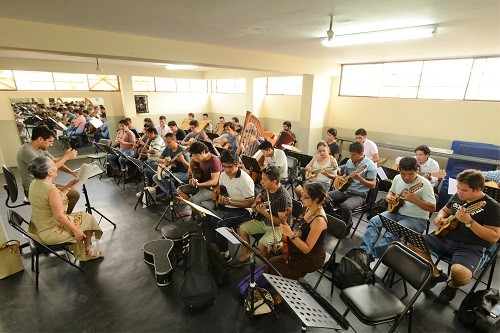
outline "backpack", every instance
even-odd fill
[[[366,282],[367,278],[371,271],[368,261],[368,255],[364,249],[356,248],[348,251],[345,256],[341,259],[336,268],[333,275],[333,281],[334,285],[341,289],[349,287],[363,284]]]
[[[218,286],[226,284],[229,282],[230,275],[229,272],[229,266],[225,259],[224,259],[216,245],[213,243],[207,244],[208,266],[209,273],[211,274],[215,282]]]
[[[185,271],[183,283],[181,289],[181,299],[184,304],[192,308],[199,308],[211,305],[215,302],[217,291],[217,286],[212,276],[208,270],[208,256],[206,243],[202,236],[198,235],[191,237],[189,244],[189,264]]]
[[[250,285],[251,275],[249,274],[240,281],[237,286],[237,292],[241,297],[242,301],[244,299],[246,295]],[[254,276],[254,280],[258,286],[264,288],[266,287],[270,284],[264,276],[264,266],[262,266],[256,269],[255,268]]]
[[[385,199],[380,199],[374,203],[371,209],[367,218],[370,219],[387,210],[388,206],[387,201],[386,203]]]
[[[481,332],[494,333],[498,331],[500,327],[500,316],[498,313],[498,307],[500,307],[499,296],[499,290],[492,288],[489,289],[476,291],[467,295],[462,302],[458,311],[458,320],[467,327],[477,332]],[[496,311],[492,311],[495,306]],[[491,312],[497,312],[494,314]]]

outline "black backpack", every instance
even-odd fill
[[[209,243],[211,244],[207,244],[208,264],[209,273],[211,274],[215,282],[218,286],[226,284],[229,282],[230,275],[229,272],[229,266],[217,247],[214,243]]]
[[[500,327],[500,317],[497,313],[493,315],[492,310],[496,305],[497,309],[500,305],[499,300],[499,290],[492,288],[489,289],[476,291],[467,295],[462,302],[458,311],[458,320],[467,327],[477,332],[496,333]]]
[[[368,219],[370,219],[375,216],[386,211],[388,207],[388,205],[385,199],[380,199],[374,203],[368,215]]]
[[[181,299],[184,304],[192,308],[197,308],[209,306],[215,302],[217,291],[217,286],[212,276],[208,270],[208,261],[207,246],[205,241],[202,236],[198,235],[190,237],[189,248],[189,264],[185,271],[183,283],[181,289]]]
[[[360,285],[365,283],[371,271],[368,261],[368,255],[364,249],[356,248],[347,252],[337,265],[333,275],[333,279],[334,285],[341,289],[353,286]]]

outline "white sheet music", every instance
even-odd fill
[[[90,178],[97,175],[101,174],[103,171],[101,167],[98,163],[94,162],[89,164],[85,163],[81,165],[78,171],[78,174],[76,178],[79,182],[75,183],[74,188],[81,188],[86,181]]]
[[[453,195],[457,193],[457,180],[452,178],[449,178],[448,189],[448,194]]]
[[[219,227],[221,228],[216,228],[216,231],[226,238],[229,241],[233,244],[237,245],[240,244],[239,240],[231,234],[231,233],[227,227]]]
[[[378,167],[377,169],[377,173],[379,176],[381,180],[385,180],[389,178],[388,177],[383,168],[382,167]]]
[[[99,128],[103,125],[103,123],[100,119],[93,117],[92,116],[89,122],[92,126],[93,125],[96,129]]]

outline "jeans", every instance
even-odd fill
[[[347,224],[348,229],[352,226],[352,210],[363,205],[366,200],[364,196],[358,195],[351,193],[347,193],[336,190],[328,192],[328,194],[333,203],[338,204],[340,203],[340,215],[342,216],[342,220]]]
[[[379,216],[374,216],[369,222],[361,243],[360,248],[364,249],[373,259],[381,257],[390,243],[400,239],[396,236],[388,231],[378,240],[383,227],[383,223]],[[403,215],[396,213],[396,214],[386,211],[380,214],[392,220],[393,220],[406,227],[417,232],[421,233],[427,228],[427,220]]]
[[[124,160],[120,157],[116,155],[108,155],[108,162],[114,172],[117,172],[121,170],[121,169],[120,165],[126,164],[126,160]],[[135,152],[132,150],[121,150],[122,153],[126,156],[130,157],[134,157]]]

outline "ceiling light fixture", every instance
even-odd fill
[[[197,65],[185,64],[167,64],[166,66],[165,64],[165,69],[170,70],[187,70],[199,68],[198,67]]]
[[[99,64],[99,60],[100,59],[96,58],[96,66],[95,71],[99,72],[103,72],[103,70]]]
[[[328,37],[323,38],[321,42],[323,46],[328,47],[342,46],[375,43],[391,41],[406,40],[432,37],[437,34],[438,24],[430,24],[432,25],[427,25],[394,29],[357,33],[352,34],[336,35],[332,38],[329,34]],[[327,33],[332,30],[330,29]]]

